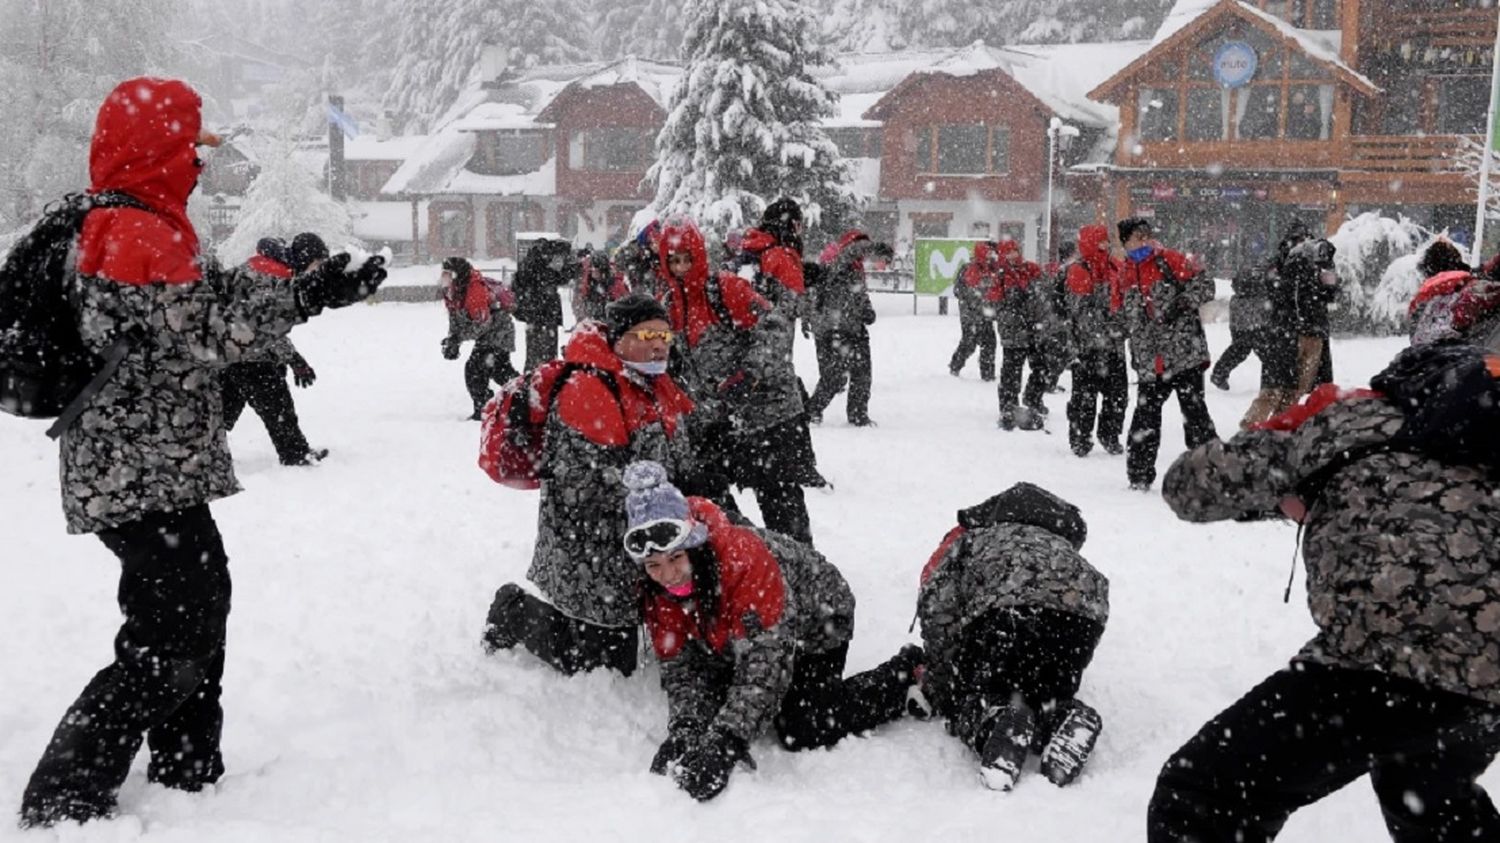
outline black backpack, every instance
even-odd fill
[[[66,290],[76,240],[89,211],[96,208],[148,208],[133,197],[120,193],[107,192],[96,194],[71,194],[48,207],[34,227],[13,246],[0,269],[0,411],[25,418],[58,419],[47,435],[59,436],[119,365],[130,345],[122,340],[102,358],[90,351],[81,338]]]
[[[1454,342],[1441,342],[1404,349],[1370,384],[1403,411],[1407,420],[1392,444],[1394,448],[1418,451],[1446,463],[1485,467],[1492,471],[1500,470],[1500,370],[1500,358],[1487,354],[1483,348]]]

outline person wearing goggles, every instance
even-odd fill
[[[854,598],[840,571],[812,547],[776,533],[736,523],[710,500],[682,495],[661,464],[641,460],[625,470],[627,528],[621,541],[626,556],[644,571],[644,622],[662,669],[662,681],[669,703],[668,735],[653,758],[651,772],[671,776],[680,787],[701,802],[721,793],[738,761],[749,761],[749,744],[771,726],[785,749],[798,750],[832,746],[848,734],[867,731],[903,715],[923,657],[921,647],[907,646],[884,664],[846,679],[844,669],[853,627]]]
[[[546,599],[527,593],[518,583],[507,583],[497,591],[488,614],[482,645],[490,652],[520,645],[566,675],[606,666],[628,675],[636,667],[642,569],[619,552],[626,525],[619,508],[618,485],[621,470],[636,458],[658,459],[686,476],[696,464],[683,419],[695,406],[667,371],[669,350],[676,337],[659,302],[644,293],[632,293],[608,305],[605,322],[580,322],[564,351],[560,386],[555,389],[546,425],[537,541],[528,576]]]

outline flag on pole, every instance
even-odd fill
[[[331,103],[325,104],[329,122],[338,127],[347,138],[353,139],[359,137],[359,131],[356,122],[340,109]]]
[[[1496,150],[1495,145],[1500,137],[1496,124],[1500,111],[1496,106],[1500,101],[1500,15],[1497,15],[1496,39],[1492,52],[1492,75],[1486,125],[1486,134],[1479,177],[1475,232],[1471,262],[1476,266],[1481,264],[1490,187],[1489,181]]]

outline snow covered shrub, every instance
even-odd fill
[[[1385,335],[1405,331],[1405,307],[1417,288],[1413,285],[1398,302],[1409,282],[1408,275],[1417,273],[1415,267],[1421,251],[1434,239],[1431,234],[1405,217],[1392,219],[1371,211],[1345,221],[1330,240],[1338,250],[1334,261],[1342,284],[1332,317],[1334,330],[1341,333]]]

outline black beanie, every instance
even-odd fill
[[[465,284],[468,280],[472,271],[472,266],[466,259],[456,256],[452,256],[443,261],[441,267],[444,270],[452,273],[455,281]]]
[[[257,254],[283,264],[289,264],[288,248],[286,243],[281,238],[271,237],[260,238],[257,243],[256,250]]]
[[[299,273],[305,271],[314,261],[325,260],[329,257],[329,251],[325,243],[317,234],[310,232],[303,232],[294,237],[288,255],[288,262],[292,269]]]
[[[653,297],[643,292],[633,292],[608,304],[605,309],[606,335],[611,347],[631,328],[644,322],[654,320],[669,321],[666,310],[662,304]]]

